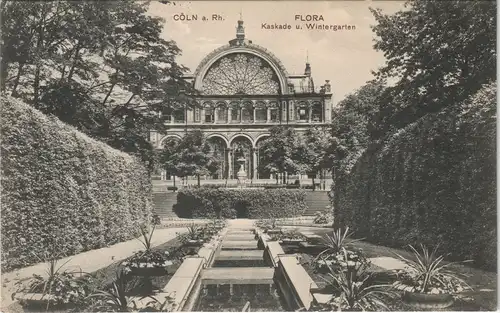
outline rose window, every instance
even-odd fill
[[[253,95],[278,94],[279,88],[279,83],[274,71],[260,58],[243,54],[234,54],[225,57],[218,61],[215,65],[210,68],[203,81],[203,88],[202,92],[207,95],[233,95],[238,94]]]

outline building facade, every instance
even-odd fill
[[[151,133],[151,141],[156,148],[161,148],[165,140],[179,140],[190,129],[201,129],[213,144],[214,153],[220,157],[222,164],[220,171],[214,178],[235,178],[239,167],[236,160],[245,158],[244,167],[249,179],[270,178],[271,173],[266,173],[259,161],[259,147],[263,139],[270,135],[269,130],[272,126],[283,124],[294,128],[299,132],[303,132],[309,127],[329,124],[331,120],[332,100],[331,86],[328,80],[319,88],[314,85],[310,63],[306,61],[304,74],[290,74],[279,59],[268,50],[246,39],[243,22],[240,18],[236,31],[236,37],[226,45],[214,50],[202,60],[194,73],[185,77],[199,93],[195,100],[198,105],[196,108],[175,112],[169,117],[170,123],[167,134]],[[171,179],[164,172],[162,178]]]

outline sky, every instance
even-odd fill
[[[404,8],[404,1],[341,1],[337,0],[327,1],[273,1],[177,1],[175,5],[167,5],[152,1],[148,14],[164,18],[163,38],[176,41],[183,54],[177,59],[193,73],[203,58],[213,50],[228,43],[231,39],[235,38],[237,22],[241,14],[244,22],[246,38],[267,49],[280,59],[289,74],[303,74],[307,56],[312,68],[312,75],[316,86],[322,85],[329,79],[332,87],[334,105],[373,78],[371,72],[384,64],[385,59],[382,53],[373,49],[375,36],[370,27],[376,23],[368,8],[381,8],[383,12],[391,14]],[[356,28],[349,30],[307,30],[306,23],[334,25],[345,25]],[[279,30],[263,29],[262,23],[270,24],[288,24],[292,26],[292,30]],[[187,16],[197,15],[198,20],[177,20],[181,13]],[[220,15],[223,20],[212,20],[212,14]],[[300,20],[314,19],[315,14],[317,21],[306,22]],[[296,25],[304,27],[296,30]],[[202,21],[204,15],[208,20]]]

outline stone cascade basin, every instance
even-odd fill
[[[250,307],[249,311],[284,311],[277,288],[274,283],[274,268],[264,262],[264,251],[258,249],[255,235],[251,229],[237,228],[230,227],[222,241],[221,248],[215,256],[212,266],[203,270],[201,274],[201,292],[193,311],[241,311],[243,307]]]

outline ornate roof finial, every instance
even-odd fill
[[[242,21],[243,20],[242,17],[242,10],[240,7],[240,20]]]
[[[306,50],[306,65],[305,69],[304,74],[308,76],[311,76],[311,65],[310,67],[309,59],[308,50]]]
[[[240,10],[240,19],[238,20],[238,24],[236,32],[236,37],[240,42],[244,41],[245,37],[245,33],[243,23],[244,23],[242,19],[242,14]]]

